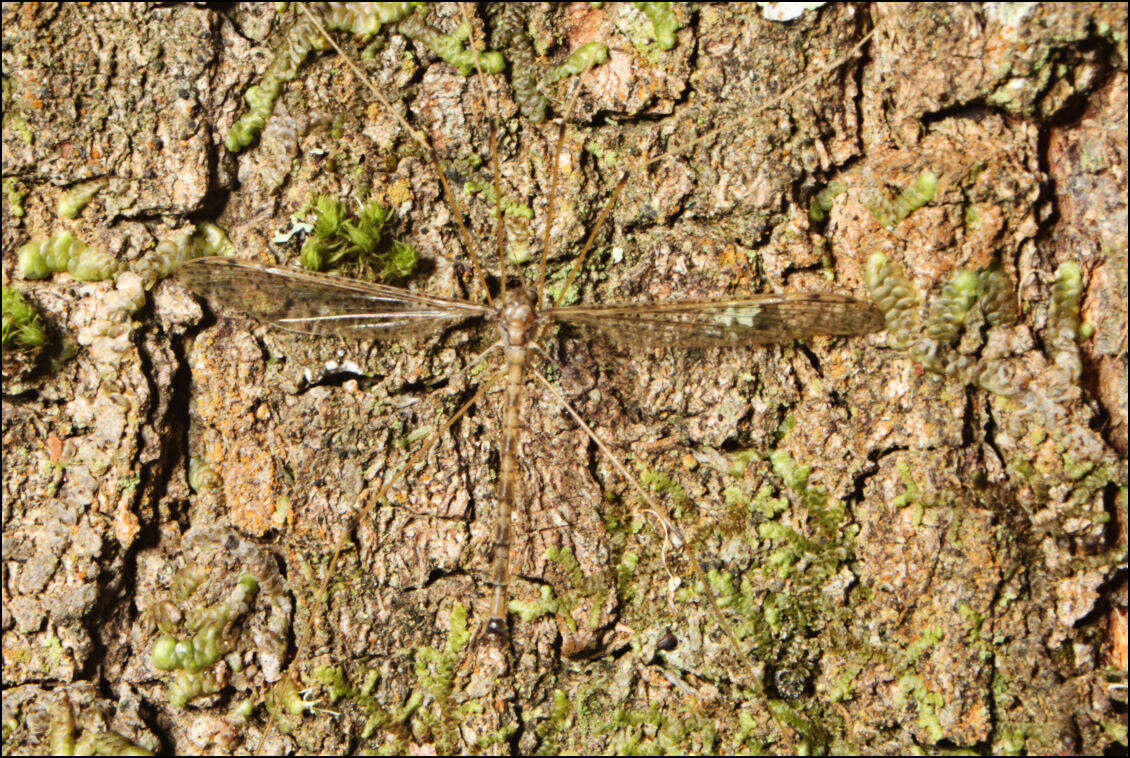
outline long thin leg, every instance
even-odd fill
[[[475,66],[478,74],[477,78],[480,86],[480,98],[483,111],[490,114],[490,128],[491,162],[495,195],[496,239],[502,302],[507,302],[506,287],[505,233],[502,212],[502,198],[498,151],[498,121],[497,102],[489,106],[485,79],[478,55],[474,55]],[[478,49],[473,23],[465,3],[461,3],[459,7],[468,31],[470,48],[475,51]]]
[[[550,165],[551,184],[542,243],[542,251],[539,269],[537,292],[535,300],[539,308],[544,307],[545,303],[545,286],[549,244],[555,208],[559,176],[559,162],[567,127],[567,121],[570,116],[581,86],[577,85],[572,88],[571,93],[562,117],[558,136]]]
[[[394,109],[384,95],[363,70],[348,57],[316,17],[304,4],[300,4],[301,9],[321,33],[343,61],[358,77],[383,107],[385,112],[395,119],[398,123],[415,142],[422,147],[429,156],[433,169],[441,184],[448,207],[454,217],[464,246],[471,258],[473,275],[485,293],[488,303],[493,304],[493,300],[480,268],[476,247],[471,244],[471,239],[463,219],[462,209],[443,170],[437,152],[423,133],[416,130]]]
[[[620,193],[631,175],[650,166],[659,161],[682,153],[698,145],[711,140],[723,132],[734,128],[732,124],[727,124],[708,131],[700,136],[654,156],[643,156],[623,171],[613,191],[598,217],[561,290],[557,304],[561,305],[561,298],[570,287],[581,271],[585,259],[597,234],[601,229]],[[779,95],[756,106],[745,115],[746,119],[774,107],[788,98],[804,87],[808,86],[829,72],[836,69],[855,56],[874,35],[880,27],[876,26],[846,53],[831,63],[815,71]]]
[[[735,652],[740,652],[745,650],[738,640],[730,625],[722,615],[712,588],[698,559],[694,554],[688,542],[671,518],[665,508],[649,494],[636,477],[632,475],[607,445],[583,419],[556,387],[535,369],[531,368],[530,373],[545,386],[552,395],[595,443],[602,454],[611,462],[614,467],[632,486],[657,517],[684,547],[697,580],[703,587],[713,613],[720,627],[731,643]],[[760,695],[763,690],[761,683],[756,681],[752,684]],[[545,352],[538,350],[542,355],[548,357]]]
[[[368,499],[369,503],[382,501],[392,486],[399,480],[401,476],[412,469],[435,445],[443,433],[449,429],[505,375],[504,371],[499,371],[483,382],[473,396],[469,399],[441,425],[428,434],[421,447],[416,450],[405,464],[386,479],[375,495]],[[328,611],[328,586],[337,562],[347,543],[344,539],[338,545],[332,555],[326,570],[326,576],[321,586],[319,595]],[[458,373],[465,372],[498,346],[497,342],[478,356]],[[301,650],[308,642],[313,629],[312,622],[297,649]],[[367,505],[360,510],[358,517],[362,517],[367,509]]]

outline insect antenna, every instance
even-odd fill
[[[446,202],[456,222],[463,245],[471,259],[473,275],[485,294],[488,304],[493,304],[493,299],[479,264],[477,249],[471,242],[470,236],[465,224],[462,209],[442,168],[438,154],[432,144],[423,133],[413,128],[403,116],[398,113],[368,75],[347,55],[328,32],[319,20],[304,4],[300,4],[301,9],[328,42],[348,68],[357,76],[378,101],[384,109],[428,155],[434,171],[440,182]]]

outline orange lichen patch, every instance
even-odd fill
[[[1108,616],[1108,632],[1110,644],[1107,656],[1108,665],[1126,674],[1128,667],[1128,608],[1116,599],[1114,607],[1112,607]],[[1121,602],[1125,604],[1127,595],[1127,580],[1123,579],[1120,587],[1114,594],[1116,598],[1121,598]]]
[[[242,450],[236,455],[227,457],[223,469],[223,489],[229,517],[233,526],[242,531],[259,537],[277,527],[274,517],[280,492],[272,457],[266,450]]]
[[[54,465],[58,463],[62,457],[63,447],[63,441],[54,435],[50,435],[45,442],[45,446],[48,452],[50,462]]]

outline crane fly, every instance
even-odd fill
[[[402,470],[409,468],[490,388],[504,381],[505,399],[499,446],[498,501],[492,530],[491,609],[484,629],[488,637],[506,636],[510,574],[511,517],[516,501],[518,470],[517,452],[524,385],[531,375],[559,402],[682,545],[688,544],[666,513],[546,377],[532,365],[533,352],[550,362],[554,361],[535,341],[551,324],[595,333],[632,346],[659,348],[730,348],[788,341],[818,335],[858,336],[883,328],[882,314],[870,303],[834,294],[806,293],[760,294],[724,298],[580,305],[546,304],[546,267],[558,180],[558,162],[577,87],[566,104],[550,172],[550,191],[542,242],[541,265],[533,292],[507,274],[498,162],[497,117],[491,123],[491,168],[493,172],[499,293],[493,298],[459,206],[433,145],[404,118],[325,30],[307,7],[301,9],[388,113],[430,158],[485,302],[426,295],[398,287],[353,280],[284,267],[211,257],[187,261],[174,276],[218,309],[238,309],[265,324],[300,334],[382,340],[404,340],[437,334],[449,328],[476,322],[495,326],[500,337],[471,363],[498,349],[504,361],[444,424],[434,429]],[[598,216],[559,293],[568,291],[608,214],[632,172],[651,165],[715,134],[717,129],[662,155],[646,155],[621,173],[620,180]],[[733,641],[698,563],[691,555],[691,565],[705,588],[715,616]],[[852,57],[870,37],[870,33],[824,71],[830,70]],[[380,503],[395,480],[388,477],[372,501]],[[810,77],[765,104],[764,108],[795,93]],[[465,5],[462,14],[475,45],[475,29]],[[330,562],[330,573],[342,548],[340,544]],[[483,83],[481,97],[486,113],[487,91]]]
[[[538,334],[548,323],[591,328],[621,342],[651,347],[698,348],[743,346],[785,341],[818,335],[860,335],[882,328],[881,313],[870,304],[848,297],[826,294],[768,294],[719,299],[537,308],[535,299],[521,285],[505,290],[500,305],[490,306],[463,300],[422,295],[397,287],[215,257],[191,260],[178,269],[176,277],[195,292],[220,307],[236,307],[268,325],[308,335],[379,339],[422,337],[474,320],[495,324],[501,338],[487,350],[501,349],[505,357],[505,409],[500,449],[499,504],[494,533],[493,599],[486,632],[500,636],[505,629],[510,539],[510,514],[514,504],[517,436],[520,423],[521,394]]]

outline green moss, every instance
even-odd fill
[[[1045,341],[1048,348],[1049,356],[1056,365],[1066,372],[1072,381],[1078,381],[1082,373],[1082,364],[1076,342],[1080,338],[1081,328],[1080,308],[1083,288],[1082,269],[1079,264],[1072,262],[1065,262],[1057,268],[1052,289],[1047,331]]]
[[[456,68],[462,75],[467,76],[477,72],[480,68],[484,74],[499,74],[505,69],[505,61],[501,53],[494,51],[482,51],[468,49],[469,30],[466,24],[460,24],[453,33],[448,35],[417,32],[416,38],[423,43],[443,60]]]
[[[2,345],[4,350],[38,351],[47,343],[47,334],[39,314],[17,289],[5,286],[2,290]]]
[[[528,602],[512,598],[507,606],[510,611],[516,613],[523,622],[531,621],[557,612],[559,605],[551,587],[543,584],[540,588],[540,596],[538,600]]]
[[[67,219],[74,219],[98,192],[105,186],[107,180],[99,179],[81,183],[60,195],[57,201],[56,212],[59,217]]]
[[[980,278],[976,271],[960,271],[944,286],[940,294],[931,302],[929,314],[924,325],[924,331],[932,339],[938,342],[948,342],[954,340],[963,328],[968,315],[980,292]]]
[[[28,190],[19,184],[19,180],[15,177],[4,177],[2,180],[2,192],[4,197],[8,203],[9,210],[14,217],[21,218],[25,215],[25,210],[23,206],[23,200],[28,195]]]
[[[8,114],[5,108],[4,124],[4,128],[13,132],[27,145],[32,145],[34,142],[34,134],[26,120],[21,114],[14,112]]]
[[[681,26],[674,13],[670,2],[638,2],[634,5],[643,12],[651,22],[657,46],[663,50],[668,50],[674,47],[676,43],[676,32]]]
[[[49,718],[46,736],[50,755],[69,756],[75,755],[86,756],[153,756],[151,751],[132,742],[118,733],[111,731],[83,731],[76,740],[74,716],[70,702],[63,695],[56,703],[49,707]]]
[[[418,252],[410,246],[387,238],[383,232],[393,216],[391,210],[376,201],[370,201],[352,215],[344,202],[324,195],[315,196],[313,203],[315,214],[312,231],[304,243],[300,253],[300,262],[305,268],[320,271],[354,260],[374,269],[379,278],[389,280],[402,278],[414,271],[418,261]]]

